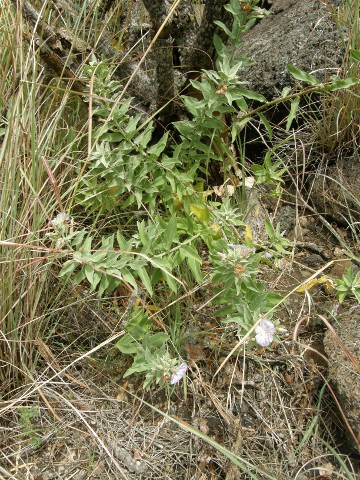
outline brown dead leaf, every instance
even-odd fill
[[[319,475],[327,479],[330,478],[331,478],[331,476],[334,471],[334,466],[329,462],[327,462],[316,468],[318,469]]]
[[[120,388],[116,398],[116,400],[120,402],[121,401],[123,400],[126,394],[126,390],[128,386],[128,380],[126,380],[123,385],[124,386],[120,386]]]

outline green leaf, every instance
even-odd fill
[[[84,271],[86,278],[92,287],[93,284],[94,276],[94,268],[89,265],[85,265],[84,267]]]
[[[351,87],[360,83],[360,79],[355,77],[350,77],[344,80],[337,78],[336,77],[332,83],[333,84],[327,85],[325,86],[325,90],[328,91],[334,91]]]
[[[231,143],[234,143],[239,132],[239,128],[236,122],[233,122],[231,128]]]
[[[154,334],[148,335],[146,335],[143,340],[143,346],[144,350],[148,350],[151,352],[153,352],[160,347],[162,347],[169,339],[169,335],[163,332],[159,332]]]
[[[140,120],[142,115],[140,113],[135,116],[131,117],[130,118],[128,124],[125,130],[126,133],[132,133],[135,131]]]
[[[127,283],[128,282],[136,291],[137,289],[137,283],[133,275],[127,268],[123,268],[121,271],[121,275]]]
[[[270,140],[272,140],[273,134],[273,132],[269,122],[265,116],[261,113],[258,113],[258,115],[265,127],[268,134]]]
[[[290,91],[291,91],[291,87],[284,87],[281,93],[281,98],[283,98],[287,97]]]
[[[137,270],[137,273],[144,285],[150,296],[151,298],[153,295],[153,290],[150,278],[145,268],[141,268]]]
[[[165,250],[169,249],[174,240],[177,230],[177,221],[176,214],[173,214],[167,225],[163,235],[163,245]]]
[[[94,290],[97,287],[101,280],[103,276],[103,274],[97,271],[94,271],[93,288]]]
[[[111,283],[111,277],[110,277],[107,275],[102,275],[98,291],[98,295],[101,297],[106,290],[110,287]]]
[[[115,143],[120,142],[124,139],[124,135],[122,133],[116,132],[107,132],[103,134],[102,134],[99,139],[102,142],[113,142]]]
[[[357,61],[360,61],[360,52],[359,50],[351,49],[350,50],[350,54],[351,58]]]
[[[214,23],[222,29],[226,34],[229,38],[232,38],[232,33],[224,23],[220,21],[215,20]]]
[[[248,111],[248,106],[244,98],[243,98],[236,100],[236,104],[241,111],[247,113]],[[246,119],[247,121],[249,120],[247,119]],[[240,125],[240,122],[239,123]]]
[[[122,234],[121,234],[119,230],[116,234],[117,241],[119,246],[121,250],[126,251],[131,251],[132,249],[132,240],[126,241]]]
[[[80,283],[86,278],[85,274],[84,269],[81,269],[73,278],[73,283],[76,285]]]
[[[65,262],[59,274],[60,277],[66,276],[70,275],[74,271],[77,266],[77,263],[71,259]]]
[[[183,259],[184,258],[188,257],[193,259],[196,262],[201,265],[202,264],[202,260],[197,251],[195,247],[191,245],[182,245],[180,249]]]
[[[141,222],[137,222],[137,226],[140,239],[142,243],[145,247],[148,245],[149,241],[149,237],[147,233],[145,223],[143,219]]]
[[[153,129],[152,124],[149,124],[146,128],[134,141],[135,143],[141,147],[145,148],[150,141],[152,136]]]
[[[246,124],[247,123],[253,119],[250,117],[245,117],[247,118],[240,119],[237,123],[237,126],[239,127],[240,131]]]
[[[130,323],[130,324],[126,326],[126,328],[128,332],[134,340],[140,341],[144,340],[143,339],[148,333],[149,327],[148,329],[146,325],[142,325],[134,324]]]
[[[99,252],[95,252],[91,257],[93,262],[98,265],[99,264],[104,260],[105,260],[108,254],[108,252],[104,251],[97,251]]]
[[[117,278],[115,278],[112,276],[108,275],[109,279],[109,283],[108,292],[110,293],[114,291],[121,283],[121,279]]]
[[[102,250],[112,250],[114,247],[114,235],[111,235],[102,239]]]
[[[168,138],[168,132],[166,132],[162,137],[156,144],[152,146],[147,149],[147,153],[150,155],[154,155],[158,156],[162,153],[165,148],[167,144]]]
[[[135,354],[138,350],[138,346],[130,334],[126,334],[116,342],[115,347],[119,349],[121,353],[128,354]]]
[[[275,231],[269,219],[267,218],[266,217],[264,224],[265,224],[265,228],[267,233],[269,237],[269,239],[272,243],[275,239]]]
[[[136,364],[135,363],[127,370],[123,376],[123,378],[125,378],[135,373],[140,373],[145,372],[147,371],[149,367],[147,362],[140,362]]]
[[[166,282],[170,289],[175,293],[177,293],[178,289],[177,284],[173,278],[169,275],[163,271],[163,275]]]
[[[246,98],[253,100],[255,100],[263,103],[267,101],[265,97],[262,95],[257,93],[250,90],[244,89],[236,89],[236,93],[238,93],[245,97]]]
[[[86,238],[83,244],[80,249],[83,252],[90,252],[92,243],[92,236],[91,238],[90,236]]]
[[[286,132],[288,132],[290,130],[292,123],[296,116],[298,109],[300,101],[300,97],[296,97],[293,101],[291,101],[290,113],[289,114],[286,125]]]
[[[292,65],[288,64],[287,68],[290,74],[296,79],[302,81],[311,85],[317,85],[320,83],[318,79],[312,75],[307,73]]]
[[[341,304],[344,300],[347,294],[347,291],[343,292],[339,292],[338,294],[339,302]]]
[[[220,55],[221,55],[222,51],[224,50],[225,46],[223,42],[220,37],[216,34],[215,33],[213,37],[213,41],[217,54]]]
[[[196,281],[200,284],[203,282],[203,279],[199,262],[195,260],[191,257],[187,257],[186,261]]]

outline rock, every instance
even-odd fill
[[[296,219],[296,209],[293,207],[289,205],[281,205],[275,217],[275,224],[279,223],[280,225],[280,230],[286,234],[294,228]]]
[[[306,265],[311,268],[315,269],[321,267],[325,262],[325,261],[321,255],[317,254],[314,253],[306,256],[302,259],[302,263]]]
[[[297,82],[288,73],[286,64],[292,64],[304,71],[313,74],[321,81],[327,80],[333,75],[338,74],[343,62],[344,52],[343,40],[347,39],[348,33],[345,28],[341,33],[334,21],[335,16],[339,17],[338,9],[342,9],[340,0],[321,1],[317,0],[274,0],[270,15],[264,18],[244,35],[240,53],[255,61],[255,65],[241,68],[238,72],[239,80],[250,82],[248,88],[263,95],[269,100],[279,97],[285,87],[293,86]],[[310,201],[321,214],[329,217],[340,225],[348,227],[360,221],[359,203],[360,199],[360,162],[356,156],[346,158],[343,154],[334,156],[334,151],[331,158],[333,165],[330,166],[330,157],[323,165],[319,165],[313,177],[307,177],[307,185]],[[267,115],[273,122],[279,124],[288,115],[288,110],[280,105]],[[352,151],[350,140],[349,150]],[[255,157],[259,154],[255,150]]]
[[[265,227],[265,220],[268,216],[267,212],[262,203],[261,198],[261,190],[255,187],[246,190],[246,205],[244,208],[244,215],[247,223],[250,227],[253,237],[254,242],[257,243],[268,242],[268,236]]]
[[[295,81],[287,72],[287,64],[291,64],[307,72],[312,73],[321,80],[335,74],[342,62],[344,52],[339,33],[331,18],[331,11],[336,12],[337,6],[341,3],[339,0],[324,2],[317,0],[274,0],[270,15],[264,18],[253,28],[243,36],[244,43],[240,53],[256,61],[255,65],[241,69],[238,73],[240,79],[249,82],[249,88],[264,95],[268,100],[280,96],[284,87],[293,85]]]
[[[311,201],[321,215],[328,216],[338,224],[346,227],[360,221],[360,212],[359,208],[360,200],[360,160],[355,157],[353,158],[344,158],[338,159],[336,165],[325,167],[324,171],[319,171],[308,180],[311,185]]]
[[[359,372],[339,345],[334,334],[329,330],[326,334],[324,340],[324,346],[329,362],[329,372],[331,372],[331,381],[341,407],[355,435],[360,443],[360,391]],[[360,309],[360,305],[355,308],[353,308],[350,313],[341,317],[337,326],[334,326],[340,338],[347,348],[352,356],[359,362],[360,360],[360,333],[359,329]],[[351,436],[352,435],[346,435],[355,450],[360,451],[359,446]]]

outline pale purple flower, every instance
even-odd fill
[[[255,339],[258,344],[263,347],[267,347],[268,346],[272,343],[275,331],[276,331],[274,324],[270,321],[268,320],[264,317],[262,317],[259,324],[256,326],[255,331],[256,334]]]
[[[251,253],[255,253],[256,251],[256,249],[254,248],[248,247],[244,245],[230,244],[228,244],[228,247],[232,248],[240,253],[241,256],[246,257],[250,255]]]
[[[188,368],[188,366],[186,363],[182,363],[172,375],[171,378],[170,383],[173,385],[179,383],[186,373]]]

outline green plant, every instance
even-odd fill
[[[284,184],[283,175],[287,170],[287,169],[280,160],[275,162],[272,161],[272,157],[279,148],[290,139],[287,138],[280,142],[271,149],[266,152],[262,165],[254,164],[252,168],[254,172],[254,175],[258,184],[265,183],[276,186],[275,190],[271,194],[279,197],[282,189],[281,185]]]
[[[267,290],[263,282],[256,279],[261,259],[261,253],[256,253],[255,248],[229,244],[225,252],[218,253],[212,258],[213,268],[213,273],[212,280],[214,283],[221,282],[220,292],[215,302],[223,306],[216,312],[216,316],[223,317],[225,324],[234,323],[238,325],[238,336],[243,336],[258,323],[259,319],[266,315],[266,319],[270,320],[269,312],[280,302],[281,298],[278,294]],[[250,348],[255,345],[253,341],[248,344]]]
[[[357,117],[360,106],[360,89],[357,82],[353,88],[344,90],[340,90],[329,96],[323,98],[321,109],[326,115],[320,115],[322,121],[317,124],[316,132],[318,136],[318,140],[322,148],[327,153],[335,154],[341,148],[342,152],[345,148],[349,151],[357,151],[360,139],[359,134]],[[358,0],[346,0],[341,6],[338,15],[334,15],[335,21],[337,25],[339,34],[342,38],[344,49],[344,57],[343,63],[339,72],[339,77],[348,81],[350,80],[345,77],[350,77],[354,79],[359,79],[360,73],[360,40],[359,11],[360,5]]]
[[[71,258],[64,263],[60,273],[61,277],[69,278],[76,268],[81,267],[72,279],[73,283],[77,284],[86,279],[90,283],[92,291],[97,289],[100,296],[106,291],[111,293],[123,280],[129,284],[137,291],[139,278],[149,295],[153,296],[155,285],[164,279],[168,286],[175,294],[178,290],[178,285],[183,285],[182,281],[177,279],[174,274],[176,270],[182,263],[186,262],[195,279],[201,283],[202,277],[200,269],[201,259],[192,243],[196,236],[191,237],[185,242],[179,239],[182,227],[181,222],[177,223],[176,213],[167,222],[158,216],[152,221],[142,221],[137,223],[137,232],[127,241],[119,231],[111,236],[101,238],[101,246],[92,249],[93,237],[89,236],[82,242],[85,234],[83,230],[74,235],[72,246],[77,248],[72,252]],[[119,248],[115,248],[115,238]]]
[[[201,99],[185,96],[181,100],[192,118],[173,124],[181,136],[178,145],[170,145],[168,133],[155,143],[152,139],[153,122],[133,112],[130,98],[114,106],[114,100],[122,86],[111,80],[111,69],[103,62],[92,61],[84,72],[92,82],[94,97],[94,115],[99,121],[99,125],[92,133],[90,154],[78,171],[79,176],[74,190],[77,204],[100,219],[111,212],[118,216],[120,209],[132,215],[135,209],[144,209],[139,218],[149,211],[151,218],[139,219],[127,234],[120,230],[107,236],[93,235],[83,229],[76,232],[71,222],[67,225],[54,223],[53,241],[70,249],[65,254],[71,257],[63,264],[60,276],[77,284],[86,280],[99,295],[112,292],[120,283],[124,283],[137,292],[143,288],[154,301],[165,286],[173,293],[177,293],[179,288],[187,288],[181,273],[186,264],[192,275],[192,281],[203,282],[202,260],[198,250],[201,245],[210,251],[212,283],[224,282],[226,288],[217,298],[218,303],[232,306],[229,311],[221,311],[228,322],[231,318],[241,324],[241,333],[245,332],[280,299],[266,290],[264,284],[256,280],[261,255],[243,255],[227,246],[240,238],[236,228],[247,228],[240,212],[233,208],[228,197],[221,202],[210,202],[204,187],[203,173],[207,174],[210,162],[222,162],[226,181],[229,167],[236,171],[236,149],[233,145],[244,123],[239,117],[239,108],[244,114],[250,110],[247,101],[267,102],[264,97],[244,88],[237,78],[238,69],[250,61],[235,54],[242,36],[265,12],[257,7],[247,14],[235,0],[226,7],[233,16],[232,30],[228,31],[225,25],[217,23],[230,37],[230,49],[216,36],[214,40],[218,55],[216,70],[204,71],[200,81],[192,81],[192,87],[201,93]],[[126,374],[146,372],[146,388],[154,381],[160,385],[174,368],[177,362],[168,355],[168,337],[166,333],[149,330],[149,323],[137,312],[128,325],[130,331],[117,344],[119,350],[133,357],[133,364]],[[262,181],[280,181],[282,171],[271,165],[269,152],[266,165],[269,174]],[[271,245],[277,249],[282,240],[274,233]],[[249,238],[249,251],[254,249]],[[245,313],[244,319],[240,322],[240,315]]]
[[[285,255],[289,255],[290,252],[285,249],[293,246],[292,242],[285,238],[283,234],[280,229],[280,224],[277,224],[275,229],[269,219],[265,219],[265,225],[266,231],[268,235],[270,244],[269,247],[273,249],[279,253]]]
[[[151,121],[145,126],[141,125],[142,114],[133,115],[130,111],[131,105],[131,99],[125,100],[117,107],[113,109],[113,102],[121,87],[120,83],[111,80],[111,69],[102,62],[93,61],[84,71],[88,76],[95,79],[93,87],[97,96],[95,104],[94,114],[98,118],[100,126],[92,133],[93,141],[92,151],[85,165],[86,171],[79,170],[80,180],[77,185],[76,198],[78,204],[93,212],[98,211],[103,213],[111,211],[121,202],[123,209],[135,203],[139,208],[144,202],[150,206],[153,212],[155,208],[157,194],[161,191],[164,197],[172,194],[169,186],[171,171],[158,161],[161,154],[166,147],[168,135],[166,134],[155,144],[149,145],[152,137],[153,125]],[[109,119],[109,111],[113,112]]]
[[[100,234],[95,225],[90,228],[79,228],[75,219],[62,212],[51,221],[51,231],[45,235],[65,259],[59,276],[76,285],[85,281],[100,295],[112,292],[122,283],[135,292],[145,290],[153,302],[165,287],[174,295],[181,289],[187,290],[189,282],[203,283],[202,258],[198,249],[205,248],[210,254],[210,271],[208,275],[214,285],[223,282],[225,288],[215,297],[218,304],[227,306],[218,312],[228,322],[233,320],[241,326],[241,334],[245,333],[279,301],[279,297],[267,291],[263,283],[257,279],[262,250],[269,248],[284,256],[291,245],[269,221],[264,222],[270,243],[265,246],[252,244],[251,236],[242,236],[242,231],[247,229],[246,218],[232,206],[230,198],[223,198],[221,202],[210,201],[205,185],[210,163],[217,162],[225,182],[235,174],[234,183],[243,185],[244,163],[239,174],[237,148],[240,131],[253,116],[258,115],[272,139],[272,127],[261,112],[276,103],[291,101],[288,128],[295,117],[302,92],[285,96],[273,102],[267,102],[264,97],[245,88],[236,75],[240,67],[250,63],[249,59],[238,55],[242,35],[267,13],[253,4],[249,12],[237,0],[233,0],[225,7],[232,15],[233,21],[230,29],[220,22],[216,23],[229,37],[226,44],[216,34],[214,41],[217,53],[216,69],[203,71],[200,81],[191,81],[193,89],[199,92],[199,98],[185,96],[181,98],[190,118],[173,124],[181,139],[174,145],[167,131],[157,142],[153,140],[154,123],[139,113],[134,113],[131,99],[116,101],[124,87],[112,78],[113,70],[106,62],[94,59],[82,70],[91,85],[92,115],[98,125],[90,132],[88,155],[76,168],[76,175],[69,190],[77,209],[82,209],[97,222],[104,222],[110,213],[120,220],[120,226],[106,234]],[[276,185],[278,194],[286,168],[278,161],[273,163],[272,156],[285,140],[266,152],[263,165],[255,165],[254,170],[258,183],[265,182]],[[334,79],[331,84],[323,85],[313,76],[289,65],[289,72],[297,79],[309,84],[311,92],[321,90],[332,92],[356,84],[356,79]],[[154,346],[143,345],[142,349],[147,352],[140,362],[148,361],[150,372],[165,351],[157,352]],[[138,217],[129,228],[122,225],[119,217]],[[60,209],[64,211],[56,184],[52,183]],[[185,281],[182,272],[185,268],[192,273]],[[52,165],[44,163],[48,175],[52,175]],[[234,248],[241,238],[247,247]],[[261,103],[260,107],[253,108],[254,102]],[[76,137],[72,132],[71,141],[75,143]],[[70,152],[70,145],[65,145],[66,152]]]
[[[231,168],[237,169],[235,150],[232,145],[246,122],[241,120],[241,112],[249,112],[248,100],[264,103],[266,99],[261,95],[244,88],[244,82],[239,81],[237,74],[239,67],[253,63],[246,57],[240,56],[236,53],[241,45],[241,37],[256,21],[268,12],[256,7],[252,9],[250,14],[245,12],[241,7],[241,3],[233,0],[225,8],[231,13],[233,18],[232,29],[230,30],[221,22],[214,22],[228,35],[229,45],[225,44],[217,34],[214,39],[217,55],[216,70],[204,70],[201,77],[201,81],[191,81],[192,88],[199,93],[200,99],[190,96],[181,96],[182,100],[187,110],[191,115],[191,120],[176,122],[174,125],[181,137],[181,145],[175,150],[174,155],[179,155],[188,166],[196,165],[198,170],[208,173],[208,169],[212,162],[222,164],[224,181],[231,175]]]
[[[36,447],[39,446],[41,442],[41,438],[39,434],[39,430],[34,426],[34,421],[39,417],[39,410],[35,407],[19,407],[17,410],[20,416],[20,422],[22,426],[22,436],[29,437],[28,444]]]
[[[169,352],[170,345],[169,342],[170,338],[168,334],[164,332],[158,332],[156,333],[152,331],[153,322],[142,308],[135,308],[126,326],[126,333],[115,345],[121,353],[133,356],[133,362],[130,368],[124,373],[124,378],[133,374],[145,373],[145,380],[143,384],[143,389],[149,389],[152,384],[162,387],[167,386],[169,381],[176,370],[179,362],[177,358],[173,358]]]
[[[353,295],[360,304],[360,272],[355,272],[353,268],[349,268],[344,274],[341,279],[334,279],[335,285],[338,292],[339,302],[342,303],[347,295]]]

